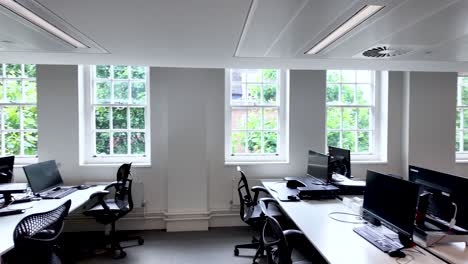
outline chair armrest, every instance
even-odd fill
[[[265,194],[269,194],[268,190],[265,187],[261,186],[254,186],[250,189],[254,192],[254,197],[253,202],[255,205],[258,201],[259,193],[262,192],[267,193]]]
[[[115,186],[116,186],[120,183],[116,181],[113,182],[107,185],[104,189],[105,190],[107,190],[111,188],[115,188]]]
[[[305,237],[303,233],[303,232],[294,229],[291,229],[283,231],[283,233],[287,240],[289,249],[292,250],[293,248],[297,248],[302,242],[302,241]]]
[[[268,205],[271,203],[279,204],[274,198],[266,197],[268,198],[263,198],[259,199],[259,204],[263,215],[267,215],[268,213]]]
[[[110,212],[110,209],[106,203],[104,198],[105,198],[110,192],[106,190],[102,190],[104,191],[99,191],[95,193],[91,194],[89,199],[97,198],[98,199],[98,203],[102,206],[105,211]]]

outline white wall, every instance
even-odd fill
[[[127,218],[127,228],[138,229],[166,228],[170,231],[187,230],[203,230],[209,227],[240,224],[238,210],[231,205],[233,198],[233,179],[238,176],[234,166],[224,166],[224,69],[164,68],[152,67],[150,79],[152,167],[133,167],[133,174],[138,182],[143,182],[141,190],[147,205]],[[454,169],[450,161],[453,157],[456,78],[455,73],[414,73],[390,72],[388,92],[388,162],[384,164],[352,164],[353,175],[364,178],[366,169],[398,174],[404,173],[405,154],[411,157],[410,161],[423,165],[434,165],[440,169]],[[40,160],[55,159],[61,164],[60,169],[66,183],[75,184],[87,181],[110,181],[114,179],[117,166],[80,166],[79,161],[78,66],[48,65],[39,65],[37,69],[38,80],[39,150]],[[256,179],[303,175],[306,169],[306,154],[309,149],[325,151],[325,70],[290,70],[290,162],[286,164],[269,164],[242,166],[249,178]],[[17,170],[17,180],[24,180],[21,170]],[[81,225],[88,221],[80,218],[77,222]]]

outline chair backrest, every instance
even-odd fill
[[[117,172],[117,182],[114,200],[117,206],[124,211],[130,211],[133,209],[132,188],[132,179],[130,178],[131,172],[131,163],[125,163],[120,166]],[[128,205],[128,210],[127,208]]]
[[[268,263],[271,264],[292,264],[291,255],[291,250],[289,249],[287,240],[279,223],[276,219],[272,217],[267,215],[267,219],[263,228],[262,236],[263,242],[267,253]]]
[[[237,171],[239,171],[241,176],[241,177],[238,183],[238,189],[237,187],[239,197],[240,205],[240,216],[241,218],[244,222],[248,220],[251,216],[253,212],[254,206],[252,196],[250,192],[249,186],[245,174],[238,165],[237,167]]]

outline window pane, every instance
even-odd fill
[[[370,122],[370,109],[368,108],[359,108],[358,111],[358,128],[361,129],[370,129],[369,120]]]
[[[110,137],[108,132],[97,132],[96,135],[96,154],[100,155],[101,154],[110,154]]]
[[[26,64],[24,65],[25,77],[31,78],[35,78],[36,76],[36,65],[32,64]]]
[[[251,69],[247,70],[247,82],[260,83],[262,82],[262,71],[260,70],[254,69]]]
[[[342,83],[355,83],[356,81],[356,71],[352,70],[343,70],[342,73]]]
[[[4,87],[3,82],[0,78],[0,102],[1,102],[5,101],[3,99],[4,91]],[[1,76],[1,71],[0,74]]]
[[[17,78],[23,77],[22,76],[21,64],[6,64],[6,77]]]
[[[327,108],[327,128],[330,129],[340,129],[341,125],[341,108],[336,108],[331,107]]]
[[[264,115],[263,120],[264,118],[264,124],[263,129],[277,129],[278,127],[278,110],[275,108],[264,108]]]
[[[0,78],[3,77],[3,65],[4,64],[0,63]]]
[[[139,104],[141,105],[146,104],[146,83],[144,82],[132,82],[132,92],[131,90],[132,96],[132,104]]]
[[[114,153],[117,154],[127,154],[128,152],[128,148],[127,133],[125,132],[117,132],[113,133],[113,139]]]
[[[231,93],[232,103],[234,104],[238,104],[245,100],[247,96],[246,94],[247,92],[246,84],[245,83],[241,83],[235,82],[237,83],[231,83]]]
[[[126,66],[114,66],[114,79],[128,79],[129,75],[128,74],[128,67]]]
[[[351,151],[351,152],[355,152],[356,132],[344,131],[342,134],[343,137],[342,142],[343,142],[342,145],[344,149],[347,149]]]
[[[463,110],[464,124],[463,123],[464,128],[468,128],[468,109],[464,109],[466,110]]]
[[[462,97],[462,105],[468,105],[468,84],[465,84],[461,87],[462,91],[461,89]]]
[[[247,75],[245,71],[241,69],[235,69],[231,70],[231,82],[246,82],[247,80]]]
[[[357,111],[356,109],[348,108],[343,108],[343,129],[356,129],[356,123]]]
[[[327,82],[330,83],[337,83],[341,82],[341,74],[339,70],[327,70]]]
[[[327,145],[330,146],[337,147],[341,147],[340,144],[340,132],[328,132],[327,135]]]
[[[96,77],[99,78],[106,78],[106,79],[110,78],[110,66],[108,65],[97,65],[96,68]]]
[[[111,101],[111,91],[110,82],[106,82],[108,81],[104,82],[97,82],[96,85],[96,103],[110,103]]]
[[[460,120],[461,116],[460,113],[462,111],[457,109],[456,116],[456,128],[461,128],[460,125],[461,124]]]
[[[261,140],[262,142],[261,136],[261,132],[249,132],[248,137],[248,152],[251,153],[261,153]]]
[[[346,85],[342,85],[342,103],[345,104],[353,104],[354,102],[354,91],[355,85],[345,84]]]
[[[261,102],[261,86],[256,84],[248,84],[247,89],[248,87],[248,103],[254,104],[252,103],[260,104]]]
[[[24,106],[22,107],[23,121],[23,128],[26,129],[37,129],[37,107],[35,106]]]
[[[371,103],[371,88],[370,84],[359,84],[358,83],[356,92],[357,92],[356,98],[357,104],[364,105],[370,105]]]
[[[27,103],[36,103],[37,99],[37,86],[36,81],[32,81],[27,80],[23,81],[24,96],[23,101]]]
[[[136,108],[132,107],[131,109],[130,107],[131,124],[131,128],[138,129],[144,129],[145,127],[145,109],[143,108]]]
[[[358,135],[358,152],[364,152],[368,153],[369,151],[369,141],[370,135],[369,137],[369,132],[359,132]]]
[[[127,129],[127,108],[125,108],[113,107],[113,128],[116,129]]]
[[[21,100],[21,81],[15,81],[9,80],[8,82],[7,80],[6,95],[7,102],[20,102]]]
[[[24,154],[26,155],[35,156],[37,155],[37,151],[38,133],[36,132],[25,132],[24,135]]]
[[[278,134],[275,132],[265,132],[264,135],[265,144],[264,148],[264,152],[267,153],[277,153],[277,142]]]
[[[95,114],[95,119],[96,125],[95,123],[96,129],[109,129],[110,127],[110,112],[108,107],[96,107]]]
[[[264,70],[263,71],[263,82],[276,82],[277,80],[277,70],[275,69],[266,69]]]
[[[8,155],[20,155],[20,141],[21,141],[19,132],[12,132],[8,133],[5,133],[5,154]]]
[[[231,139],[232,153],[246,153],[246,132],[234,132],[233,134],[232,132]]]
[[[337,84],[328,84],[327,86],[326,95],[326,99],[328,104],[335,104],[339,102],[339,85]]]
[[[372,77],[371,79],[372,73],[371,71],[367,71],[363,70],[365,71],[357,71],[357,78],[356,82],[359,83],[369,83],[369,85],[372,81]]]
[[[234,129],[242,129],[246,130],[247,109],[233,108],[231,112],[231,128]]]
[[[3,109],[5,124],[5,129],[19,129],[20,127],[20,122],[19,107],[17,106],[7,106],[9,107],[4,107]]]
[[[143,132],[132,132],[131,135],[131,154],[145,154],[145,133]]]
[[[465,152],[468,151],[468,132],[463,132],[463,149]]]
[[[250,108],[248,111],[248,129],[261,129],[262,116],[261,115],[261,109],[259,108]]]
[[[139,66],[132,66],[131,69],[132,77],[130,78],[135,79],[141,79],[141,80],[145,79],[145,75],[146,75],[145,71],[145,67]]]
[[[114,103],[120,103],[124,104],[128,103],[129,98],[128,97],[128,82],[123,82],[118,81],[114,82]]]
[[[456,144],[455,146],[456,152],[460,152],[461,151],[460,148],[461,144],[460,143],[460,135],[459,131],[456,131]]]
[[[276,99],[278,87],[276,84],[264,84],[263,87],[264,90],[263,91],[264,102],[267,104],[276,104],[277,100],[277,97]]]

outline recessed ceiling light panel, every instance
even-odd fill
[[[385,6],[377,5],[367,5],[360,10],[345,22],[342,24],[331,33],[324,38],[316,44],[309,50],[305,54],[316,54],[318,53],[340,38],[353,29],[381,10]]]

